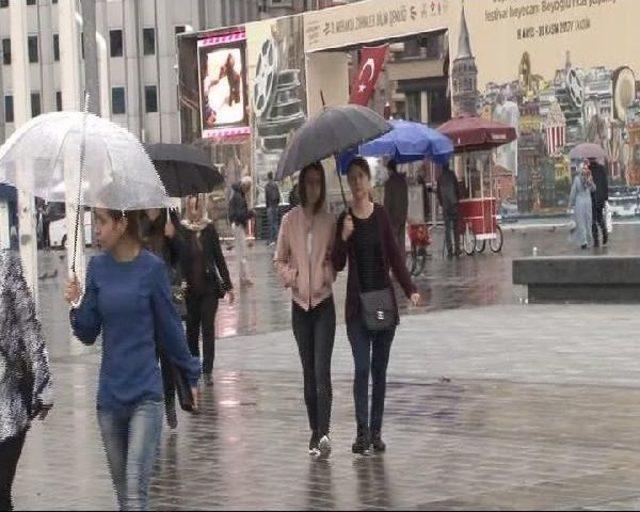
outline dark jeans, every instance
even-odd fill
[[[153,468],[161,438],[163,411],[163,403],[150,400],[118,409],[98,409],[98,421],[114,488],[116,492],[120,510],[148,510],[148,492]]]
[[[370,426],[370,431],[381,431],[386,389],[386,373],[391,347],[395,334],[396,327],[386,331],[368,331],[362,321],[362,319],[347,321],[347,333],[351,345],[355,368],[355,372],[353,389],[357,424],[358,428],[365,428]],[[369,378],[371,372],[372,394],[370,420],[369,424],[368,402]]]
[[[606,225],[604,217],[604,203],[598,203],[592,200],[592,231],[594,243],[599,243],[599,235],[598,228],[599,226],[602,233],[603,240],[607,240],[607,234]]]
[[[272,207],[267,207],[267,213],[269,229],[269,242],[275,242],[277,241],[279,226],[279,217],[278,206]]]
[[[458,213],[456,209],[448,212],[444,211],[445,241],[446,247],[448,254],[453,254],[455,249],[455,254],[459,253],[460,243],[460,237],[458,221]]]
[[[331,373],[331,361],[335,335],[336,323],[336,315],[333,297],[330,297],[313,309],[307,312],[294,302],[292,309],[292,324],[303,368],[304,386],[304,394],[310,428],[323,436],[329,434],[332,398]]]
[[[187,340],[191,354],[195,357],[200,357],[199,341],[200,333],[202,331],[203,347],[203,373],[208,374],[212,373],[215,355],[215,318],[217,311],[219,299],[213,290],[202,295],[194,295],[187,293],[186,299],[187,313]]]
[[[21,454],[25,439],[26,431],[17,436],[6,439],[0,443],[0,510],[13,510],[11,492],[18,462]]]

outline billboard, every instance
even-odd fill
[[[233,31],[220,33],[201,39],[197,41],[200,97],[200,116],[202,137],[206,139],[214,139],[223,140],[250,134],[247,96],[245,59],[246,37],[244,27]]]
[[[635,21],[640,15],[640,3],[636,0],[577,0],[567,1],[475,0],[467,3],[457,2],[456,13],[451,15],[451,71],[452,111],[457,114],[478,115],[513,125],[519,133],[518,142],[498,150],[494,164],[500,171],[512,173],[518,196],[511,198],[522,212],[546,213],[566,209],[572,176],[577,164],[569,159],[571,149],[584,141],[600,145],[606,153],[611,185],[640,186],[640,55],[635,38]]]
[[[276,173],[277,165],[281,155],[292,135],[306,121],[307,113],[306,88],[307,84],[305,65],[303,16],[297,15],[247,24],[247,50],[249,94],[249,100],[251,115],[253,172],[258,194],[257,203],[264,203],[264,187],[269,172]],[[284,198],[291,183],[282,183]]]

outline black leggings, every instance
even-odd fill
[[[304,386],[304,396],[311,430],[322,436],[329,434],[332,399],[331,372],[331,360],[335,337],[336,321],[335,307],[333,297],[330,297],[308,312],[294,302],[292,309],[292,321],[293,331],[297,344],[303,368]]]
[[[604,203],[596,202],[595,199],[592,203],[592,232],[594,241],[598,242],[599,240],[598,226],[599,227],[602,233],[603,239],[604,241],[607,237],[606,225],[604,217]]]
[[[25,439],[26,431],[16,436],[0,442],[0,510],[13,510],[11,492],[18,462],[21,454]]]
[[[212,373],[215,356],[215,318],[217,311],[219,299],[215,292],[209,292],[202,295],[193,295],[187,294],[186,298],[187,314],[187,339],[191,354],[195,357],[200,357],[199,340],[200,332],[202,329],[203,349],[203,362],[202,369],[203,373],[208,374]]]

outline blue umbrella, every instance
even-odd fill
[[[385,156],[393,159],[399,164],[409,163],[427,158],[439,164],[446,163],[454,152],[453,143],[448,137],[433,129],[421,123],[398,120],[389,122],[394,127],[391,131],[373,140],[360,145],[357,151],[359,155],[369,157],[380,157]],[[355,150],[342,152],[340,159],[340,167],[344,173],[348,163],[356,154]]]

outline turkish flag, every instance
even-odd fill
[[[366,47],[361,50],[360,55],[360,69],[352,87],[349,103],[358,104],[366,107],[372,95],[386,56],[388,43],[377,47]]]

